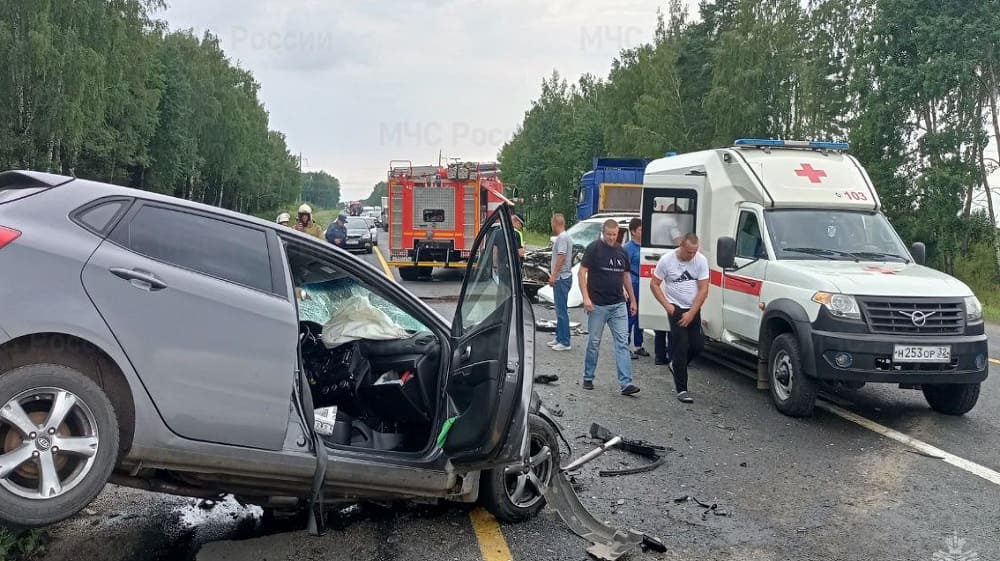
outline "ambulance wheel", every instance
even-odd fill
[[[943,414],[960,416],[972,410],[977,403],[980,392],[980,383],[968,383],[966,384],[923,384],[922,391],[926,400],[932,409]]]
[[[798,417],[810,416],[813,411],[818,391],[814,381],[803,373],[800,349],[794,333],[784,333],[773,340],[769,355],[769,389],[771,397],[779,411],[789,416]]]
[[[419,268],[415,267],[399,267],[399,274],[402,280],[407,281],[414,281],[418,280],[419,276]]]
[[[499,520],[505,522],[521,522],[532,518],[543,508],[546,502],[545,497],[528,476],[518,471],[509,471],[502,466],[482,473],[480,481],[480,502]],[[550,424],[539,416],[532,414],[529,417],[529,469],[543,486],[548,487],[554,477],[556,477],[560,466],[560,453],[558,437]],[[541,453],[546,446],[549,454]]]

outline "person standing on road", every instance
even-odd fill
[[[602,238],[591,243],[586,250],[580,268],[578,280],[585,308],[588,313],[588,326],[589,334],[586,351],[583,386],[587,390],[592,390],[601,339],[605,324],[609,325],[615,344],[616,366],[622,395],[633,395],[641,390],[632,383],[631,361],[628,346],[628,315],[638,311],[630,277],[629,259],[624,249],[617,243],[619,228],[617,221],[610,219],[603,223]]]
[[[694,402],[687,391],[688,364],[704,350],[704,339],[701,328],[700,311],[707,297],[709,289],[709,267],[707,259],[699,251],[699,239],[694,233],[685,235],[676,250],[664,254],[658,261],[651,284],[651,290],[655,298],[664,308],[668,314],[671,339],[672,371],[677,399],[685,404]]]
[[[624,248],[629,258],[630,266],[630,275],[633,293],[636,298],[636,307],[638,302],[640,271],[640,256],[642,229],[642,220],[637,217],[631,219],[629,224],[630,240],[624,244]],[[642,329],[639,325],[638,311],[629,315],[629,334],[634,346],[634,351],[632,351],[631,358],[648,357],[649,353],[643,348],[644,336]]]
[[[555,351],[566,351],[571,350],[568,304],[568,297],[572,284],[573,242],[565,227],[565,217],[558,213],[552,216],[551,223],[552,230],[556,237],[553,243],[550,267],[549,285],[553,287],[556,315],[556,330],[555,339],[547,344]]]
[[[348,220],[347,216],[341,213],[334,222],[330,224],[325,234],[326,240],[330,243],[338,246],[343,247],[347,238],[347,233],[346,224]]]
[[[298,210],[298,220],[294,227],[297,230],[313,236],[320,239],[323,239],[323,231],[321,227],[312,220],[312,208],[307,204],[302,204]]]
[[[524,245],[524,237],[523,230],[525,223],[524,219],[520,214],[514,213],[512,216],[512,220],[516,235],[517,236],[516,241],[517,250],[519,259],[523,261],[526,251]]]

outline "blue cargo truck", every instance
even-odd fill
[[[646,166],[652,160],[648,159],[605,158],[593,158],[593,169],[582,176],[581,183],[577,191],[577,220],[588,219],[596,213],[619,212],[640,212],[643,178]]]

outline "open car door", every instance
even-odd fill
[[[502,205],[485,221],[473,247],[452,328],[453,346],[452,366],[446,388],[451,426],[442,447],[455,464],[471,470],[507,464],[518,460],[521,453],[530,397],[530,385],[525,392],[525,336],[523,298],[520,286],[520,265],[515,248],[515,234],[508,205]]]

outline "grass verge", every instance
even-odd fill
[[[530,231],[526,229],[524,232],[524,243],[526,247],[536,247],[543,248],[551,245],[551,233],[547,232]]]

